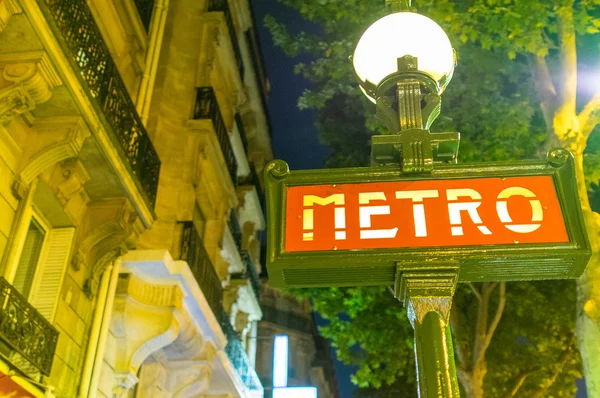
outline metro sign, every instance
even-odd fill
[[[393,283],[397,272],[434,263],[459,268],[459,281],[538,279],[577,277],[583,271],[590,254],[576,188],[572,158],[568,152],[559,150],[563,156],[546,162],[476,164],[441,166],[430,173],[417,176],[402,176],[397,168],[372,168],[338,169],[289,172],[285,163],[280,161],[270,162],[265,177],[268,199],[268,267],[271,282],[281,286],[386,285]]]

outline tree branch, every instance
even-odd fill
[[[468,285],[472,291],[473,293],[480,302],[482,300],[481,295],[475,286],[470,282],[469,281]]]
[[[469,366],[472,353],[471,352],[471,348],[468,342],[464,339],[460,339],[461,333],[459,329],[460,322],[458,316],[458,311],[455,305],[452,305],[450,315],[450,326],[453,337],[454,335],[455,342],[454,346],[455,354],[458,359],[457,370],[459,367],[465,371],[468,366]]]
[[[480,361],[484,358],[485,350],[483,347],[486,337],[487,329],[490,292],[489,287],[491,284],[485,281],[482,286],[481,295],[482,298],[479,304],[476,321],[475,330],[475,339],[473,347],[473,357],[472,368],[476,369]]]
[[[559,112],[564,113],[563,118],[571,117],[576,115],[576,100],[577,78],[577,56],[576,45],[575,28],[573,16],[573,0],[566,2],[566,4],[558,10],[557,18],[559,37],[560,59],[561,74],[562,74],[559,97]]]
[[[495,315],[488,329],[482,349],[485,353],[490,344],[496,329],[500,321],[505,307],[506,301],[506,283],[501,281],[499,292],[499,300]]]
[[[565,365],[568,361],[572,353],[571,349],[568,349],[562,353],[555,367],[554,371],[551,376],[540,388],[535,394],[531,395],[532,398],[541,398],[546,395],[547,390],[552,386],[562,371]]]
[[[532,372],[530,371],[524,371],[522,372],[521,372],[516,380],[514,387],[511,390],[506,396],[506,398],[514,398],[521,387],[524,383],[526,379]]]
[[[537,56],[533,54],[529,54],[528,59],[535,85],[537,95],[547,128],[547,132],[553,134],[553,120],[556,109],[557,95],[555,87],[547,63],[546,58],[542,56]]]
[[[583,136],[587,139],[596,126],[600,123],[600,92],[597,92],[592,98],[586,105],[582,111],[580,112],[578,116]]]

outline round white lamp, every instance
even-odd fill
[[[398,59],[408,55],[416,58],[418,63],[417,70],[434,80],[438,86],[438,95],[442,93],[452,76],[455,64],[455,55],[448,37],[438,24],[425,16],[411,12],[398,12],[386,16],[378,20],[367,29],[359,41],[353,56],[353,65],[362,90],[372,101],[376,102],[375,89],[386,77],[399,72]]]

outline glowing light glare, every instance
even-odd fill
[[[272,397],[275,398],[318,398],[318,393],[316,387],[289,387],[287,388],[274,388]]]
[[[276,335],[274,338],[274,351],[273,374],[273,387],[286,387],[288,378],[288,352],[289,348],[288,337],[287,335]]]
[[[359,78],[363,81],[368,80],[376,86],[387,76],[398,71],[397,59],[406,55],[411,55],[418,58],[418,67],[419,71],[426,73],[439,82],[445,76],[451,78],[455,64],[454,53],[450,42],[446,34],[436,22],[422,15],[410,12],[401,12],[388,15],[375,22],[365,32],[357,45],[353,58],[354,68]]]

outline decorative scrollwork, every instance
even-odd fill
[[[183,233],[181,253],[181,259],[187,261],[191,271],[199,285],[212,310],[216,313],[222,310],[223,292],[223,288],[220,280],[213,266],[209,256],[199,235],[192,221],[183,223]]]
[[[49,376],[58,339],[58,331],[12,286],[2,277],[0,277],[0,338],[12,349],[19,353],[42,373]]]
[[[84,0],[38,0],[39,5],[49,14],[49,21],[54,28],[66,53],[70,56],[72,63],[87,86],[89,95],[110,127],[109,131],[117,147],[129,164],[131,171],[138,181],[151,206],[155,205],[160,167],[160,161],[126,88],[106,44],[87,4]]]
[[[227,338],[228,342],[225,349],[227,356],[239,375],[242,381],[247,388],[252,391],[263,391],[263,386],[255,370],[252,366],[246,352],[243,347],[238,335],[229,321],[228,317],[224,311],[222,311],[219,318],[222,330]]]
[[[237,185],[237,163],[226,126],[224,122],[214,89],[210,86],[206,87],[201,87],[197,89],[197,94],[194,115],[194,119],[211,119],[213,126],[215,132],[233,184]]]

